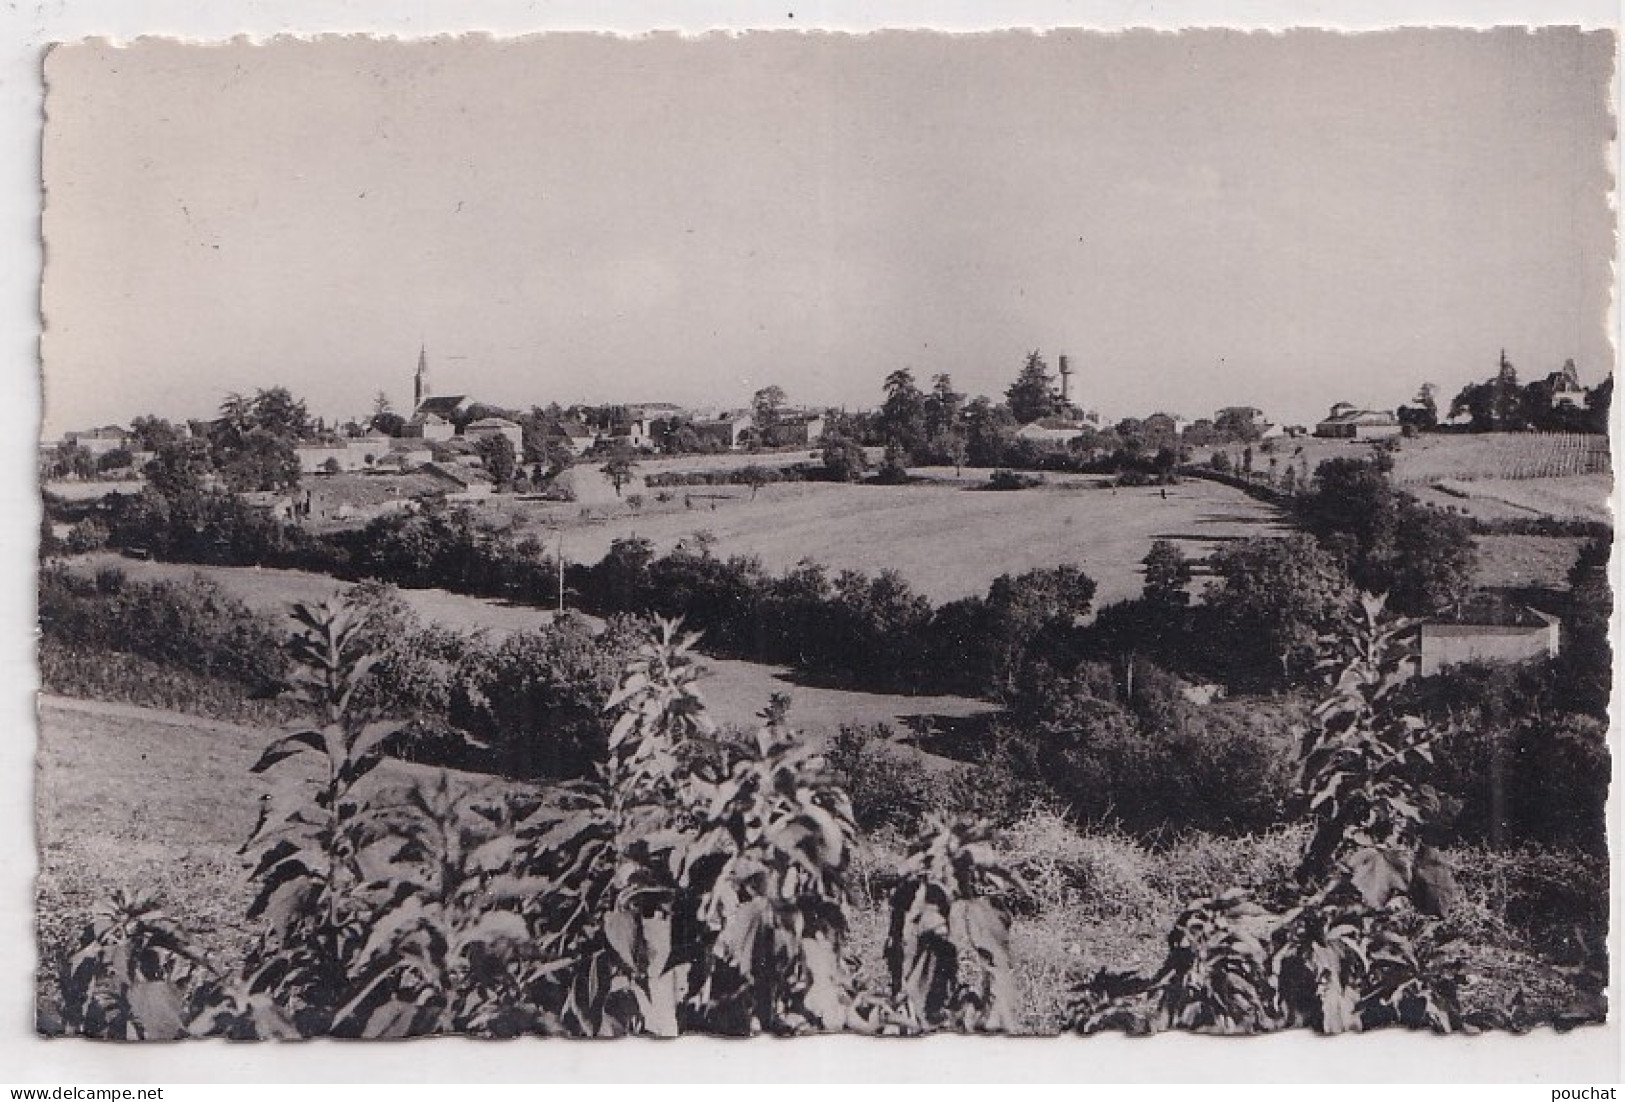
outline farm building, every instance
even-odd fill
[[[774,430],[777,443],[783,445],[798,446],[818,443],[822,437],[827,423],[824,414],[813,412],[788,412],[782,415]]]
[[[1556,656],[1560,646],[1559,621],[1555,618],[1526,607],[1482,600],[1471,604],[1449,619],[1425,622],[1419,627],[1421,676],[1431,676],[1450,666],[1472,662],[1515,663]]]
[[[1318,422],[1314,430],[1314,436],[1322,438],[1364,440],[1385,438],[1399,435],[1403,429],[1394,413],[1387,411],[1361,410],[1346,402],[1341,402],[1331,407],[1328,417]]]

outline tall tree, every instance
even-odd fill
[[[1517,372],[1503,350],[1501,356],[1497,377],[1494,383],[1493,408],[1494,428],[1498,431],[1511,431],[1522,427],[1523,395],[1518,380]]]
[[[1436,428],[1438,423],[1437,386],[1430,382],[1424,382],[1409,406],[1401,407],[1398,412],[1398,417],[1402,424],[1411,425],[1422,431],[1428,431]]]
[[[631,479],[637,465],[632,448],[623,440],[618,440],[613,444],[607,462],[599,469],[610,480],[617,496],[621,496],[623,488]]]
[[[476,451],[487,473],[491,475],[499,489],[512,482],[518,467],[516,450],[511,440],[504,433],[495,432],[482,435],[476,443]]]
[[[182,432],[167,420],[156,416],[138,416],[132,420],[130,430],[130,443],[134,449],[140,451],[155,452],[164,445],[184,438]]]
[[[216,453],[216,466],[229,489],[238,492],[282,490],[298,484],[301,468],[290,438],[274,434],[264,429],[254,428],[249,431],[234,448]]]
[[[910,370],[898,369],[887,376],[884,386],[886,397],[877,419],[877,428],[883,444],[896,446],[911,457],[923,451],[927,438],[926,426],[925,397],[918,387]]]
[[[295,398],[286,387],[277,386],[257,391],[250,405],[249,426],[291,441],[301,440],[310,437],[312,424],[305,402]]]
[[[1005,462],[1005,453],[1015,438],[1017,426],[1016,419],[1008,407],[1002,403],[996,405],[983,395],[968,404],[965,412],[966,450],[966,461],[972,466],[982,467],[997,466]]]
[[[926,437],[932,446],[940,450],[946,450],[946,438],[958,425],[965,395],[954,390],[950,374],[940,373],[933,376],[931,392],[925,398],[924,408]]]
[[[1057,413],[1060,405],[1048,367],[1039,352],[1036,350],[1028,354],[1025,364],[1016,379],[1006,391],[1007,401],[1011,412],[1019,423],[1026,424]]]
[[[755,392],[752,401],[752,411],[756,430],[763,445],[768,447],[777,446],[781,441],[781,424],[787,399],[786,391],[776,385],[770,385]]]
[[[1598,433],[1608,434],[1611,408],[1611,399],[1614,382],[1612,372],[1598,384],[1588,391],[1585,400],[1586,416],[1585,423],[1588,431]]]

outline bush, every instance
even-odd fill
[[[557,780],[583,777],[604,754],[610,725],[601,705],[644,631],[636,621],[616,619],[600,634],[582,617],[566,613],[545,627],[514,634],[493,650],[471,652],[449,689],[449,715],[456,726],[489,747],[493,765],[507,776]]]
[[[986,486],[987,489],[997,491],[1008,491],[1028,489],[1044,484],[1043,476],[1023,474],[1008,468],[1000,468],[993,471]]]
[[[414,515],[393,514],[375,519],[352,539],[352,573],[405,588],[442,588],[459,593],[549,605],[556,590],[557,565],[536,538],[518,536],[511,530],[483,522],[467,508],[451,510],[433,509]]]
[[[65,549],[70,554],[83,554],[99,550],[106,546],[109,538],[109,531],[106,525],[94,518],[88,518],[74,525],[70,530],[65,542]]]
[[[1032,792],[996,763],[962,764],[929,759],[896,742],[896,732],[886,723],[872,726],[844,724],[831,740],[825,755],[833,778],[851,798],[855,822],[864,831],[907,835],[918,832],[933,814],[966,815],[1003,823],[1032,801]]]
[[[39,618],[44,639],[89,650],[134,654],[164,666],[231,681],[254,691],[277,685],[288,669],[280,629],[273,617],[249,609],[206,577],[198,576],[185,583],[125,581],[121,574],[103,573],[94,581],[55,566],[41,571],[39,593]]]

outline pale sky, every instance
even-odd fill
[[[1074,362],[1079,400],[1114,417],[1164,410],[1200,418],[1227,404],[1257,405],[1285,422],[1311,422],[1336,400],[1389,409],[1432,380],[1445,394],[1493,373],[1502,347],[1527,379],[1574,358],[1587,385],[1610,369],[1612,40],[1606,33],[1422,30],[1382,34],[798,35],[629,40],[584,36],[391,42],[354,38],[195,47],[159,41],[61,46],[47,58],[45,435],[146,414],[209,416],[226,393],[284,384],[326,416],[363,414],[380,388],[404,409],[421,341],[427,348],[436,388],[500,404],[655,400],[733,406],[771,382],[805,405],[874,406],[888,371],[950,372],[960,390],[999,396],[1032,348]]]

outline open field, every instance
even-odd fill
[[[1559,520],[1610,522],[1613,515],[1609,504],[1613,488],[1611,475],[1590,474],[1562,478],[1443,480],[1427,489],[1425,499],[1441,505],[1452,505],[1482,520],[1553,518]]]
[[[824,483],[788,483],[764,487],[755,497],[744,487],[695,487],[693,509],[683,508],[681,490],[668,508],[582,517],[574,507],[519,503],[513,515],[524,528],[563,524],[565,557],[587,563],[603,557],[614,539],[635,536],[649,539],[660,553],[703,530],[715,535],[718,555],[754,554],[775,572],[810,558],[834,570],[899,571],[916,590],[938,602],[984,593],[997,575],[1068,563],[1078,564],[1099,583],[1097,606],[1137,595],[1141,587],[1140,563],[1155,538],[1173,539],[1191,557],[1203,556],[1224,541],[1286,531],[1279,511],[1232,488],[1195,479],[1173,486],[1110,490],[1090,476],[1052,477],[1044,488],[1015,492],[985,492],[969,488],[987,474],[966,472],[960,485],[935,482],[903,486],[847,486]]]
[[[1517,535],[1490,535],[1475,537],[1479,553],[1479,569],[1476,581],[1480,586],[1496,588],[1541,588],[1560,592],[1568,590],[1568,573],[1573,567],[1585,542],[1584,538]]]

